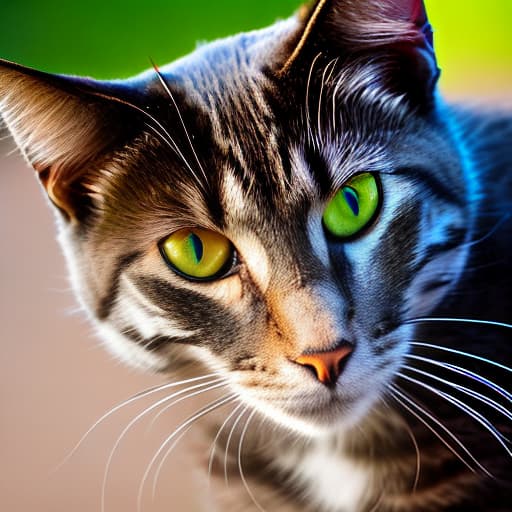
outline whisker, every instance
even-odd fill
[[[240,420],[248,409],[249,407],[248,404],[238,416],[233,424],[228,436],[226,443],[224,454],[224,472],[225,486],[229,486],[227,466],[227,462],[230,443],[235,430]]]
[[[239,440],[237,456],[237,460],[239,472],[242,482],[248,494],[253,502],[260,512],[266,512],[256,499],[252,491],[249,486],[242,469],[242,452],[243,442],[248,429],[250,423],[256,413],[256,410],[253,410],[249,416],[244,426]],[[248,409],[246,408],[244,412]]]
[[[378,512],[381,507],[385,494],[385,493],[383,490],[379,495],[379,496],[375,502],[375,503],[369,511],[370,512]]]
[[[162,452],[173,439],[190,425],[214,410],[236,399],[239,396],[235,394],[231,394],[226,397],[222,397],[215,400],[203,407],[196,413],[190,416],[165,439],[151,460],[146,469],[142,478],[141,484],[139,485],[137,501],[137,511],[140,512],[142,508],[142,498],[145,485],[149,475],[156,461]]]
[[[150,123],[144,122],[145,126],[153,131],[153,133],[159,137],[161,141],[165,143],[166,145],[172,149],[172,151],[183,159],[185,158],[181,155],[176,142],[172,139],[169,140],[170,135],[163,133]],[[165,129],[162,125],[162,129],[165,130]],[[142,110],[144,112],[148,115],[148,113]]]
[[[338,95],[339,90],[342,85],[343,81],[342,80],[338,80],[336,84],[332,93],[332,133],[335,134],[337,133],[336,128],[336,117],[337,111],[336,106],[336,102]],[[335,65],[333,69],[336,67]]]
[[[421,317],[407,320],[403,323],[413,324],[417,323],[430,322],[444,322],[465,323],[491,326],[512,329],[512,325],[507,323],[500,322],[487,320],[470,319],[462,318],[457,318],[443,317],[439,318],[431,317]]]
[[[216,448],[216,444],[223,430],[227,424],[230,420],[235,414],[243,405],[243,403],[240,403],[228,416],[222,424],[219,429],[213,441],[211,446],[209,459],[208,466],[208,483],[210,484],[213,465]]]
[[[322,74],[321,85],[319,95],[318,105],[317,120],[317,127],[318,137],[321,138],[322,129],[321,128],[322,103],[324,94],[324,89],[326,81],[326,76],[330,67],[332,67],[328,76],[327,81],[331,76],[337,61],[337,58],[333,59],[326,65]]]
[[[311,64],[306,85],[306,119],[309,138],[313,143],[315,140],[312,130],[311,126],[310,105],[310,89],[312,76],[315,65],[317,60],[321,57],[322,53],[320,51],[314,58]]]
[[[510,393],[505,389],[489,379],[482,376],[477,373],[454,364],[442,361],[440,361],[413,354],[406,354],[406,358],[417,360],[446,369],[458,374],[469,378],[491,389],[507,400],[512,402],[512,393]]]
[[[179,436],[176,437],[169,447],[165,454],[162,458],[155,472],[155,475],[153,479],[152,489],[151,493],[151,497],[154,502],[155,499],[157,486],[164,463],[181,440],[191,429],[194,425],[192,422],[187,428],[182,431]]]
[[[403,368],[414,372],[451,387],[485,404],[504,415],[508,419],[512,421],[512,413],[500,404],[485,395],[461,385],[452,382],[417,368],[408,365],[404,365]]]
[[[148,123],[144,123],[155,132],[160,138],[164,142],[179,156],[194,176],[195,174],[188,162],[180,150],[179,147],[165,127],[152,115],[150,113],[134,104],[116,97],[111,96],[97,92],[93,95],[111,100],[129,107],[144,115],[154,123],[163,133],[159,132],[155,127]]]
[[[402,373],[398,373],[398,376],[421,387],[430,391],[436,395],[442,397],[450,403],[464,412],[484,427],[499,443],[504,448],[508,455],[512,457],[512,452],[506,443],[506,440],[502,433],[494,427],[490,421],[477,411],[460,400],[447,393],[437,389],[427,384]]]
[[[332,59],[330,63],[327,66],[332,65],[332,68],[326,78],[326,81],[324,82],[329,83],[331,80],[333,75],[336,68],[336,66],[339,60],[339,57],[335,57],[337,58]]]
[[[179,442],[184,436],[192,427],[194,423],[191,423],[173,442],[169,447],[165,454],[162,458],[155,472],[155,475],[153,479],[152,492],[152,498],[154,499],[156,492],[157,483],[159,479],[160,474],[164,464],[167,459]],[[169,409],[168,405],[165,409]],[[199,394],[198,392],[194,394]]]
[[[416,465],[415,476],[412,489],[413,495],[417,490],[418,485],[420,477],[421,469],[421,456],[419,446],[416,438],[411,428],[408,423],[404,420],[404,425],[414,447],[416,456]]]
[[[483,362],[512,373],[512,368],[509,367],[490,359],[470,353],[459,350],[428,343],[422,342],[414,341],[410,343],[415,345],[439,350],[463,356]]]
[[[191,138],[184,122],[182,115],[173,95],[164,77],[156,65],[153,62],[153,66],[161,84],[166,92],[170,98],[175,108],[181,123],[183,129],[193,154],[201,172],[207,182],[207,176],[205,171],[199,159],[191,140]]]
[[[75,454],[87,438],[95,429],[109,417],[119,410],[142,398],[146,397],[150,395],[170,388],[179,386],[218,376],[216,373],[206,375],[184,380],[151,387],[136,394],[117,405],[101,416],[82,436],[70,452],[55,469],[55,472],[59,470],[63,465],[69,461],[71,457]]]
[[[483,242],[492,237],[499,229],[512,215],[508,213],[501,217],[495,225],[491,228],[489,232],[484,235],[480,238],[476,240],[471,241],[465,244],[468,248]]]
[[[149,425],[148,430],[152,428],[158,419],[166,412],[175,405],[180,402],[192,396],[195,396],[203,392],[212,390],[227,385],[221,377],[220,379],[213,381],[205,383],[200,384],[191,388],[187,388],[187,390],[192,391],[192,390],[218,383],[223,383],[218,386],[208,387],[208,389],[201,390],[196,392],[191,395],[187,395],[176,400],[162,408],[154,417]]]
[[[427,427],[443,444],[447,449],[451,452],[471,471],[475,473],[476,471],[446,439],[423,418],[419,413],[423,414],[446,434],[471,460],[483,473],[492,478],[493,476],[475,457],[457,437],[440,421],[423,407],[422,407],[415,401],[403,390],[396,385],[390,384],[387,387],[392,391],[392,397],[405,409],[419,421]],[[419,412],[417,413],[411,408],[413,407]]]
[[[199,178],[192,168],[192,167],[184,155],[175,141],[173,140],[169,134],[165,137],[154,127],[150,123],[145,123],[147,127],[151,129],[177,156],[181,159],[190,172],[192,176],[196,179],[196,181],[200,187],[204,186],[203,182]],[[163,127],[161,128],[168,134],[168,133],[159,122],[158,124]],[[141,110],[148,115],[145,111]],[[169,142],[168,137],[170,140]]]
[[[226,385],[222,380],[218,385],[219,379],[211,382],[198,384],[189,387],[176,392],[158,401],[145,409],[131,420],[118,437],[109,455],[105,468],[102,485],[101,502],[101,511],[104,512],[105,508],[106,490],[110,470],[114,456],[120,444],[130,429],[141,419],[150,412],[161,405],[181,395],[186,395],[172,403],[175,404],[183,400],[188,399],[194,396]],[[189,393],[191,391],[198,388],[204,388],[206,384],[211,386],[210,387]]]

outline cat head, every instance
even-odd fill
[[[0,65],[0,111],[16,141],[40,179],[57,213],[62,243],[77,293],[106,343],[120,358],[149,369],[174,372],[193,359],[221,374],[245,400],[277,421],[307,433],[357,423],[383,395],[400,364],[413,331],[409,319],[429,313],[445,298],[465,265],[470,208],[465,163],[435,92],[438,71],[432,45],[432,35],[421,0],[320,0],[294,17],[269,28],[215,42],[162,69],[153,69],[130,80],[105,82],[42,73],[4,61]]]

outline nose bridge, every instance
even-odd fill
[[[311,232],[305,221],[302,229],[296,229],[292,232],[288,229],[275,230],[274,233],[280,232],[280,239],[275,239],[269,250],[272,271],[266,296],[268,310],[273,321],[292,356],[305,352],[312,352],[329,350],[345,337],[344,330],[347,307],[345,298],[334,275],[328,258],[323,258],[314,247],[316,236],[312,239]]]
[[[269,308],[274,321],[282,334],[295,352],[300,353],[304,351],[321,351],[328,350],[340,340],[344,338],[343,320],[346,307],[341,293],[331,282],[319,281],[302,286],[298,285],[275,290],[269,300]]]

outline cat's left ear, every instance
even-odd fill
[[[415,103],[426,104],[432,101],[434,91],[439,75],[433,44],[433,35],[423,0],[319,0],[309,8],[302,11],[302,31],[294,50],[282,69],[286,71],[303,60],[321,52],[331,56],[339,56],[347,60],[356,59],[383,63],[388,75],[386,78],[389,86],[407,94]]]
[[[8,61],[0,60],[0,114],[27,160],[35,170],[49,198],[67,220],[81,222],[93,209],[93,197],[98,196],[97,176],[99,164],[115,149],[123,146],[141,126],[140,117],[131,104],[123,98],[123,93],[131,89],[122,82],[104,82],[75,77],[49,74],[24,67]]]

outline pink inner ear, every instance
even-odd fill
[[[433,47],[433,35],[431,27],[428,21],[424,0],[385,0],[391,4],[392,14],[398,15],[405,18],[409,21],[413,22],[417,27],[421,29],[428,43]],[[396,8],[400,9],[399,13],[395,10]]]
[[[423,0],[412,0],[412,16],[411,18],[417,26],[421,28],[424,35],[431,48],[433,48],[433,34],[431,26],[428,20],[427,14],[424,2]]]
[[[428,22],[426,10],[423,0],[413,0],[410,2],[411,6],[411,19],[417,26],[422,27]]]

